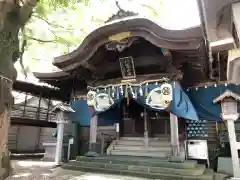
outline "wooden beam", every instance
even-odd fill
[[[97,70],[97,68],[93,65],[89,64],[87,61],[81,64],[81,65],[86,68],[92,71],[93,72]]]
[[[153,80],[157,80],[163,78],[163,77],[171,79],[179,75],[178,71],[177,73],[171,73],[173,74],[166,73],[152,74],[142,75],[138,75],[137,74],[136,79],[131,80],[134,81],[131,83],[136,83],[136,84],[140,83],[144,81]],[[118,84],[122,83],[123,79],[121,78],[117,78],[115,79],[102,80],[96,81],[91,81],[93,82],[89,81],[88,83],[89,85],[94,87],[97,86],[112,84]]]

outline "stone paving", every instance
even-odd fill
[[[7,178],[6,180],[147,180],[144,178],[137,178],[125,176],[110,175],[102,174],[87,173],[76,171],[64,170],[60,167],[54,167],[54,163],[50,162],[44,162],[33,160],[13,160],[12,163],[13,170],[13,174],[12,176]]]

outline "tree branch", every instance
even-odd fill
[[[55,24],[51,22],[50,22],[43,18],[38,15],[34,14],[32,16],[37,18],[43,21],[49,25],[50,26],[57,28],[59,28],[59,27],[64,29],[72,31],[73,30],[75,29],[73,29],[67,28],[63,26]]]
[[[24,74],[25,78],[27,78],[27,72],[23,63],[23,55],[25,51],[25,48],[27,44],[27,40],[25,34],[24,28],[25,27],[21,28],[22,35],[23,37],[23,41],[21,47],[21,49],[19,59],[20,64]]]
[[[26,24],[26,23],[30,18],[32,14],[33,10],[33,9],[37,4],[37,0],[22,0],[22,6],[20,10],[20,17],[19,15],[20,25],[22,26]]]
[[[43,43],[56,43],[56,40],[45,40],[39,39],[34,37],[26,36],[28,39],[37,41]]]
[[[55,37],[56,39],[60,39],[64,41],[64,44],[69,45],[73,45],[65,39],[61,37],[60,37],[57,35],[56,34],[54,31],[48,28]],[[57,42],[57,41],[56,40],[56,42]]]

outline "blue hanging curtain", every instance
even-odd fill
[[[188,96],[182,89],[179,83],[177,82],[172,82],[172,86],[173,94],[172,92],[173,98],[170,107],[157,108],[147,105],[146,100],[146,98],[150,92],[161,86],[161,84],[152,83],[137,87],[130,87],[128,92],[129,92],[130,97],[134,99],[136,102],[149,109],[157,111],[169,111],[179,117],[181,117],[187,119],[194,120],[198,121],[199,119],[196,111],[191,101],[188,97]],[[141,93],[138,92],[143,92]]]
[[[197,112],[191,101],[188,96],[183,90],[178,82],[176,82],[172,84],[173,88],[173,100],[172,100],[170,109],[171,113],[175,114],[176,116],[181,117],[187,119],[194,120],[198,121],[199,119]]]
[[[76,110],[75,111],[74,113],[69,113],[69,118],[73,121],[83,126],[88,126],[90,125],[90,121],[92,116],[92,114],[86,100],[72,100],[70,103],[72,109]]]
[[[112,108],[113,108],[120,104],[123,99],[123,87],[111,87],[107,88],[99,89],[98,90],[96,94],[97,99],[96,103],[96,107],[92,107],[93,110],[92,115],[92,116],[100,114],[109,110]],[[101,105],[105,104],[105,106],[103,106]],[[106,104],[107,101],[107,106]],[[104,103],[103,102],[104,100]]]
[[[223,84],[219,85],[215,85],[203,87],[195,88],[191,88],[187,91],[186,92],[195,107],[199,117],[202,120],[214,121],[218,121],[221,120],[221,109],[220,104],[214,104],[213,101],[214,99],[222,94],[226,91],[229,90],[235,93],[240,94],[240,87],[239,85],[231,84]]]

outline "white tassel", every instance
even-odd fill
[[[140,96],[143,96],[143,91],[141,85],[139,88],[139,92]]]
[[[133,98],[135,99],[136,98],[132,88],[130,85],[130,90]]]
[[[115,90],[113,86],[112,87],[112,95],[113,99],[115,95]]]
[[[135,88],[135,96],[137,100],[138,95],[137,88]]]
[[[121,84],[120,88],[120,92],[122,96],[123,94],[123,86]]]

